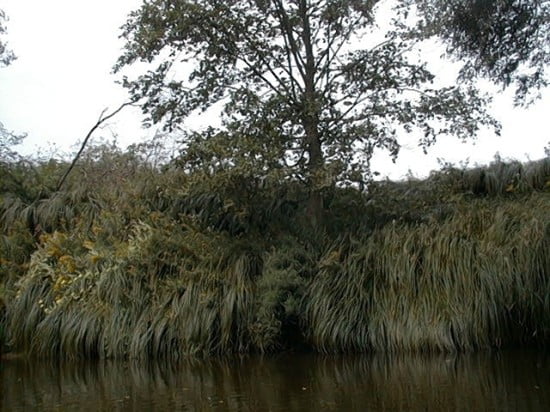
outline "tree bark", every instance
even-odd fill
[[[309,197],[307,209],[307,214],[311,224],[315,226],[322,224],[323,218],[323,199],[320,191],[321,183],[319,180],[321,177],[321,171],[324,161],[322,150],[322,144],[319,132],[319,107],[315,85],[316,69],[315,57],[313,51],[312,36],[306,0],[300,0],[300,11],[303,27],[302,36],[305,52],[304,88],[302,121],[305,134],[305,141],[309,157]]]
[[[309,158],[308,169],[309,167],[309,196],[307,208],[307,214],[311,224],[315,226],[322,224],[323,218],[323,199],[320,191],[321,183],[321,171],[324,159],[323,160],[322,149],[316,122],[312,119],[305,119],[304,123],[305,135],[307,143]]]

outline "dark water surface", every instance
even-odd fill
[[[68,362],[62,363],[16,360],[3,360],[0,364],[0,411],[167,411],[178,410],[201,411],[369,411],[550,411],[550,357],[547,352],[514,351],[468,355],[429,356],[415,355],[391,356],[382,355],[361,356],[282,355],[271,357],[250,357],[141,364],[130,362]]]

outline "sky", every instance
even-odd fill
[[[113,110],[127,100],[127,93],[116,81],[120,76],[111,74],[112,67],[120,53],[124,41],[119,39],[120,29],[129,12],[139,7],[141,0],[104,0],[86,1],[64,0],[0,0],[0,9],[4,10],[9,18],[5,39],[18,57],[10,66],[0,69],[0,120],[8,130],[29,135],[20,150],[24,154],[75,151],[104,109]],[[548,117],[550,113],[550,90],[545,90],[542,99],[527,109],[513,107],[511,92],[496,95],[491,111],[502,124],[502,134],[499,138],[491,131],[483,131],[474,142],[464,143],[452,138],[442,138],[425,156],[417,146],[414,136],[404,136],[399,158],[394,165],[385,152],[377,155],[372,164],[374,170],[393,179],[400,179],[410,174],[421,177],[438,168],[439,160],[457,164],[486,164],[493,160],[497,152],[503,159],[534,160],[545,157],[544,148],[550,144]],[[139,109],[130,107],[124,110],[94,135],[94,139],[116,139],[121,146],[146,140],[155,135],[156,129],[142,129]],[[216,119],[204,116],[191,121],[196,128],[218,123]],[[449,62],[436,62],[433,67],[444,72],[449,66]]]

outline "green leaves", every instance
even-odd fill
[[[413,51],[425,34],[406,32],[393,25],[384,32],[376,32],[375,26],[383,16],[377,16],[377,1],[336,0],[332,1],[291,0],[221,2],[213,0],[180,1],[157,0],[146,3],[131,15],[121,34],[127,41],[124,52],[115,67],[116,72],[138,61],[150,63],[153,68],[133,79],[125,78],[123,85],[129,90],[133,101],[140,102],[148,123],[162,123],[169,131],[179,127],[187,117],[199,110],[204,111],[220,101],[223,106],[221,130],[206,129],[203,133],[183,133],[184,155],[181,160],[182,166],[195,168],[202,162],[205,169],[218,170],[223,158],[224,169],[241,168],[255,169],[258,176],[284,169],[286,174],[302,181],[314,189],[322,186],[316,179],[330,169],[333,183],[349,181],[351,174],[369,178],[370,160],[375,148],[386,148],[394,159],[398,155],[400,135],[418,130],[424,136],[419,143],[426,148],[442,135],[452,135],[463,139],[473,137],[480,127],[499,127],[486,111],[487,99],[468,85],[437,89],[432,83],[435,77]],[[413,0],[400,2],[394,11],[396,19],[402,18],[399,7],[411,8]]]
[[[550,2],[543,0],[454,0],[450,1],[414,0],[403,0],[407,7],[412,4],[417,6],[419,20],[416,29],[416,35],[423,37],[438,36],[447,44],[447,54],[465,61],[461,74],[462,80],[468,81],[480,75],[484,76],[504,87],[511,86],[516,88],[515,104],[529,104],[537,96],[537,92],[548,85],[548,66],[550,62]]]
[[[156,147],[144,146],[123,153],[111,146],[90,146],[62,191],[30,204],[2,199],[4,235],[0,237],[0,297],[6,304],[6,330],[13,349],[45,357],[73,358],[120,357],[177,359],[189,354],[220,354],[257,351],[268,352],[309,343],[318,351],[411,350],[455,351],[510,342],[547,341],[550,331],[548,259],[550,204],[550,158],[527,164],[496,162],[488,167],[468,170],[449,167],[423,181],[369,183],[368,192],[326,184],[320,188],[326,207],[324,227],[312,227],[300,212],[307,207],[309,191],[278,168],[262,166],[265,158],[246,158],[258,142],[246,141],[242,135],[211,130],[207,138],[192,136],[183,167],[153,167],[147,155]],[[318,170],[317,183],[329,182],[347,166],[326,155],[331,160]],[[62,168],[40,164],[22,171],[23,187],[34,187],[36,170],[55,175]],[[30,231],[25,221],[33,219],[42,236]],[[356,168],[348,176],[361,184]]]
[[[6,15],[4,11],[0,9],[0,67],[6,66],[10,64],[16,57],[12,51],[8,49],[6,41],[2,39],[3,35],[7,32],[7,30],[4,24],[8,20]]]

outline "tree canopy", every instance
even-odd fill
[[[416,34],[422,37],[438,36],[446,43],[448,54],[466,62],[460,74],[464,78],[472,78],[480,75],[485,76],[505,87],[513,85],[516,89],[515,104],[529,104],[537,97],[540,89],[548,85],[548,69],[550,62],[550,0],[449,0],[445,1],[423,0],[405,0],[407,6],[416,5],[419,16]]]
[[[180,128],[184,144],[182,163],[186,169],[200,169],[210,174],[222,170],[236,170],[259,177],[271,175],[292,177],[305,182],[315,198],[321,189],[337,182],[347,184],[362,182],[371,175],[370,161],[375,150],[385,148],[395,160],[400,149],[400,136],[416,131],[423,150],[445,135],[469,140],[483,127],[492,127],[499,133],[499,125],[486,110],[490,98],[480,93],[475,84],[476,76],[483,75],[504,86],[517,85],[517,102],[525,101],[528,91],[546,86],[545,72],[548,61],[548,43],[538,44],[548,37],[548,2],[513,0],[455,0],[448,2],[428,0],[228,0],[150,0],[132,13],[123,28],[126,45],[115,66],[115,73],[139,61],[149,65],[137,78],[122,77],[134,102],[140,102],[148,123],[162,123],[168,129]],[[448,46],[447,53],[466,62],[458,81],[449,85],[439,84],[420,50],[421,42],[435,35]],[[180,126],[187,117],[218,103],[223,106],[222,127],[209,127],[200,132],[189,132]]]

